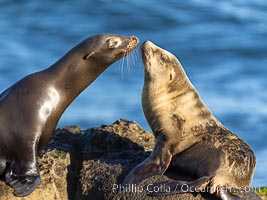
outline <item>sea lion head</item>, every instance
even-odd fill
[[[177,86],[179,86],[179,83],[185,79],[185,73],[180,63],[176,57],[174,55],[167,51],[157,46],[150,41],[145,41],[142,47],[142,58],[145,68],[145,84],[148,83],[153,83],[154,85],[158,85],[158,87],[175,88],[173,89],[177,90]]]
[[[59,66],[53,70],[61,71],[59,72],[62,73],[66,72],[71,74],[72,78],[70,79],[75,79],[80,78],[82,81],[83,88],[88,86],[88,84],[95,80],[98,76],[112,64],[121,58],[129,54],[137,46],[139,41],[137,37],[133,36],[125,36],[109,34],[98,34],[93,36],[89,37],[81,42],[73,48],[64,56],[56,63],[52,66]],[[80,82],[76,84],[81,85]],[[65,70],[60,69],[64,68]]]
[[[142,58],[144,66],[145,75],[144,79],[144,83],[142,95],[142,100],[143,110],[147,120],[154,133],[158,132],[167,127],[172,127],[173,120],[172,113],[177,113],[176,108],[178,107],[179,101],[177,97],[181,91],[183,93],[190,84],[180,63],[174,55],[167,51],[157,46],[150,41],[145,41],[142,46]]]
[[[130,53],[137,45],[139,41],[137,37],[133,36],[128,36],[130,37],[117,35],[107,34],[99,34],[88,38],[78,45],[78,49],[82,49],[81,53],[82,54],[78,57],[85,62],[92,62],[102,64],[105,66],[109,65]]]
[[[178,129],[181,133],[186,130],[190,130],[201,123],[205,123],[215,119],[202,101],[198,93],[190,81],[178,59],[171,53],[157,46],[149,41],[145,41],[142,47],[142,57],[145,71],[144,84],[142,94],[142,99],[143,111],[150,126],[154,133],[159,132],[163,130],[168,131],[168,135],[174,134],[174,138]]]

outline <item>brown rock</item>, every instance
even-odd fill
[[[76,126],[67,127],[56,130],[43,155],[39,160],[39,164],[41,177],[41,182],[37,189],[27,197],[21,198],[15,198],[12,194],[12,190],[2,182],[0,180],[0,199],[19,199],[32,200],[43,199],[47,200],[70,199],[75,199],[79,200],[88,199],[136,199],[140,200],[145,199],[186,199],[190,200],[213,199],[218,199],[206,193],[191,193],[153,197],[149,196],[149,190],[155,190],[160,189],[149,184],[165,180],[169,177],[174,178],[181,178],[189,180],[191,179],[169,168],[166,174],[152,177],[133,187],[122,188],[120,184],[131,169],[146,158],[152,150],[154,145],[154,136],[150,133],[144,130],[137,123],[126,120],[117,120],[114,124],[107,126],[103,126],[82,131]],[[244,199],[260,199],[253,193],[246,193]]]
[[[41,182],[37,189],[29,196],[25,197],[16,198],[12,193],[12,189],[6,185],[2,182],[0,182],[0,199],[13,200],[41,200],[55,199],[60,200],[68,199],[67,186],[67,167],[70,163],[70,154],[63,151],[57,150],[52,150],[46,152],[38,161],[40,169]]]

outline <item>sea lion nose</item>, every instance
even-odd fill
[[[151,45],[153,45],[153,43],[149,41],[145,41],[142,46],[142,49],[143,55],[151,55],[153,53],[153,49],[152,49]]]
[[[154,43],[148,40],[144,42],[143,45],[143,46],[146,45],[144,46],[148,46],[152,48],[158,47],[154,44]]]
[[[147,40],[144,42],[143,42],[142,46],[148,45],[153,42],[150,42],[152,41]]]
[[[138,44],[139,43],[139,39],[135,36],[130,36],[130,39],[136,43],[134,44]]]
[[[139,39],[135,36],[130,36],[129,39],[130,37],[130,41],[127,47],[128,48],[132,48],[137,46],[139,42]]]

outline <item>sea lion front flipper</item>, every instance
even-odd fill
[[[40,181],[40,177],[37,173],[36,175],[14,176],[12,176],[11,179],[7,180],[6,180],[9,186],[10,185],[14,190],[14,195],[20,197],[26,196],[27,195],[34,191],[37,186],[39,185]]]
[[[17,151],[15,155],[14,156],[13,160],[7,163],[7,167],[5,175],[5,180],[8,185],[14,189],[14,195],[21,197],[29,194],[34,191],[34,189],[38,186],[40,182],[40,178],[39,171],[36,159],[36,148],[37,150],[36,143],[38,142],[34,142],[34,147],[28,146],[24,144],[28,144],[24,141],[20,147],[20,151]],[[35,149],[35,151],[32,150]]]
[[[163,174],[166,170],[171,162],[172,156],[168,148],[164,147],[161,146],[163,145],[156,144],[153,151],[152,152],[148,158],[147,158],[142,162],[138,165],[127,175],[122,184],[124,185],[131,184],[136,184],[144,179],[154,175]]]

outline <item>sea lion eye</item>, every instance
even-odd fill
[[[173,78],[171,73],[170,76],[170,80],[174,79]]]
[[[169,57],[165,54],[161,54],[161,58],[160,61],[163,62],[169,62]]]
[[[119,39],[121,38],[115,38],[114,37],[107,39],[108,47],[108,48],[112,49],[115,48],[116,48],[123,42]]]

